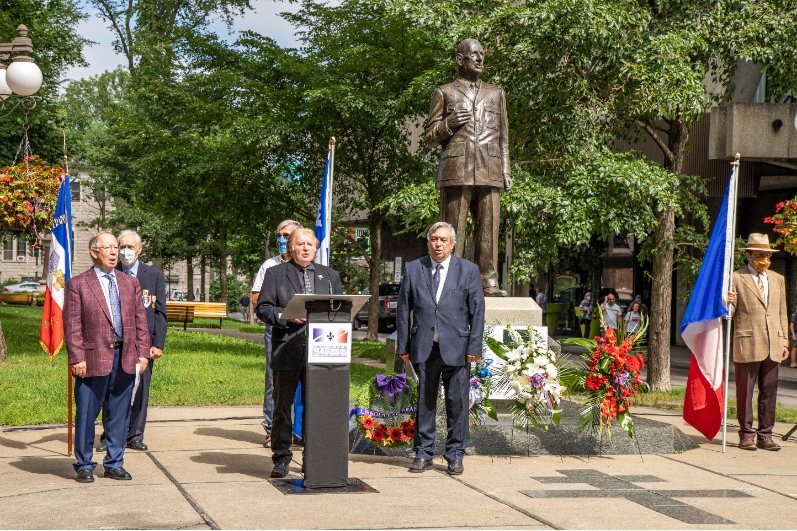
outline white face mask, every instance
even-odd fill
[[[119,255],[122,265],[128,268],[135,264],[136,258],[136,254],[134,250],[130,249],[120,249]]]

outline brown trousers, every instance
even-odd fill
[[[742,363],[734,362],[737,405],[737,417],[740,427],[739,433],[740,439],[754,438],[758,434],[759,439],[771,439],[775,420],[775,412],[777,400],[777,391],[779,364],[773,361],[769,357],[760,362]],[[753,420],[752,399],[756,384],[758,383],[759,392],[758,397],[758,430],[753,429]]]
[[[471,213],[474,225],[474,249],[473,260],[478,265],[483,286],[487,288],[493,280],[493,285],[497,286],[498,276],[496,268],[498,260],[498,241],[500,218],[500,197],[498,188],[486,186],[446,186],[441,188],[441,218],[455,228],[457,239],[454,255],[461,258],[465,255],[465,244],[467,237],[467,215]]]

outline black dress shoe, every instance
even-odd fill
[[[127,448],[136,450],[140,451],[144,451],[148,450],[148,446],[140,440],[132,440],[127,443]]]
[[[104,477],[109,478],[116,480],[131,480],[132,476],[122,467],[119,467],[114,469],[105,469],[104,473]]]
[[[464,471],[464,466],[462,460],[457,460],[449,461],[447,472],[451,475],[461,475]]]
[[[103,452],[107,451],[107,444],[105,440],[101,440],[99,444],[96,446],[96,450],[99,452]]]
[[[432,460],[425,460],[422,458],[415,458],[413,462],[409,468],[409,472],[414,473],[421,473],[427,469],[432,467]]]
[[[77,470],[76,481],[82,483],[87,483],[94,482],[94,479],[92,470],[87,468]]]
[[[271,478],[283,478],[287,476],[288,467],[288,463],[276,463],[273,468],[270,475]]]

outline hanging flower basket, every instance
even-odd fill
[[[38,155],[32,155],[13,165],[0,169],[0,219],[3,231],[25,234],[28,239],[36,243],[50,230],[62,177],[61,167],[57,165],[49,166]]]

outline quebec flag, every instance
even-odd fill
[[[719,430],[722,422],[724,393],[723,384],[724,361],[723,332],[722,320],[728,313],[723,297],[729,290],[729,278],[733,264],[734,242],[735,184],[738,169],[734,168],[723,198],[719,214],[710,238],[709,244],[681,325],[682,338],[692,353],[687,383],[683,415],[684,420],[701,432],[707,439],[712,440]]]
[[[334,148],[331,144],[326,162],[321,192],[319,201],[315,226],[315,236],[321,242],[314,261],[322,265],[329,266],[331,241],[331,222],[332,200],[332,180],[334,160]]]
[[[72,254],[71,227],[71,190],[69,176],[65,175],[59,191],[51,232],[51,242],[50,255],[48,260],[47,281],[43,313],[40,330],[40,343],[51,361],[63,346],[64,338],[63,309],[66,282],[71,279],[71,258]]]

